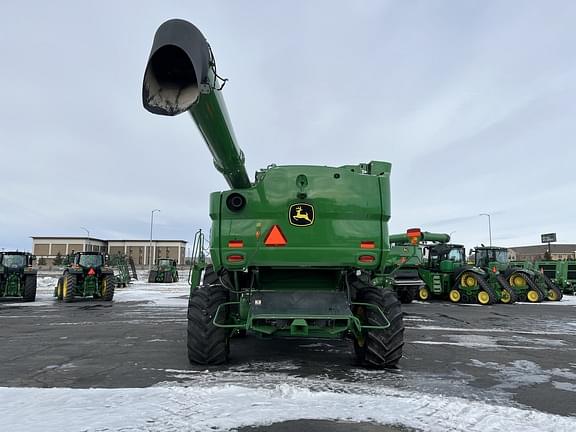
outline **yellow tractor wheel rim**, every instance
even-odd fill
[[[556,291],[551,289],[551,290],[548,291],[547,297],[549,301],[558,301],[558,297]]]
[[[67,279],[65,279],[62,285],[62,297],[66,297],[67,296],[68,286]]]
[[[511,295],[510,294],[507,290],[503,290],[501,296],[501,302],[504,303],[510,303],[511,299]]]
[[[427,288],[425,287],[421,288],[420,287],[419,294],[419,298],[422,300],[428,300],[429,296],[429,293]]]
[[[515,275],[510,278],[510,284],[515,287],[521,287],[526,285],[526,281],[524,277],[519,275]]]
[[[476,286],[476,280],[473,276],[469,275],[464,275],[462,278],[462,285],[471,288],[475,286]]]
[[[527,295],[528,300],[531,302],[537,302],[539,301],[539,297],[538,293],[534,290],[530,290]]]
[[[490,302],[490,298],[489,294],[485,291],[480,291],[477,296],[479,303],[485,305],[489,303]]]
[[[460,301],[461,299],[461,295],[459,291],[455,289],[453,290],[451,290],[449,294],[449,297],[451,301],[456,303]]]

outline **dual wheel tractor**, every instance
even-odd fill
[[[28,302],[35,301],[37,285],[37,270],[32,267],[35,257],[29,253],[14,251],[0,252],[0,299],[21,299]]]
[[[388,222],[390,215],[390,163],[380,161],[336,167],[296,165],[288,166],[272,165],[256,173],[254,184],[250,181],[244,165],[244,156],[237,144],[222,95],[223,81],[218,76],[213,52],[202,33],[190,23],[180,20],[170,20],[161,25],[156,33],[144,76],[143,105],[151,113],[169,116],[187,112],[192,116],[212,155],[216,169],[222,174],[231,189],[210,194],[209,214],[212,222],[209,266],[204,258],[202,240],[195,249],[190,277],[191,290],[188,309],[187,350],[191,363],[206,365],[222,364],[228,361],[231,337],[248,333],[264,338],[311,339],[348,339],[352,342],[358,364],[370,367],[395,367],[402,356],[404,328],[400,303],[391,287],[384,283],[376,285],[375,280],[388,281],[384,271],[389,251]]]
[[[157,261],[154,267],[149,273],[148,282],[151,283],[167,283],[178,282],[179,279],[176,260],[167,258],[162,258]]]
[[[77,252],[72,256],[68,265],[59,279],[54,291],[54,295],[59,300],[70,302],[77,298],[85,298],[90,297],[107,301],[112,301],[114,295],[115,285],[115,278],[113,269],[107,266],[106,254],[98,252]]]

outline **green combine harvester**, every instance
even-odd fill
[[[78,252],[70,257],[68,266],[64,271],[55,288],[54,295],[59,300],[70,302],[77,298],[93,297],[95,299],[100,299],[106,301],[110,301],[113,299],[115,287],[115,278],[113,269],[107,266],[106,255],[99,252]]]
[[[143,105],[154,114],[172,116],[187,112],[193,117],[213,157],[215,166],[232,189],[210,194],[209,214],[212,222],[210,245],[211,266],[196,257],[191,280],[199,283],[191,287],[188,311],[188,331],[187,344],[189,361],[198,364],[221,364],[228,361],[231,336],[246,332],[265,338],[347,338],[352,339],[358,363],[371,367],[395,367],[402,356],[404,328],[400,304],[392,288],[372,285],[372,275],[384,277],[384,268],[389,250],[387,223],[390,217],[390,163],[376,161],[337,167],[299,165],[285,166],[272,165],[257,172],[252,184],[244,166],[244,156],[237,144],[222,95],[223,82],[219,78],[213,53],[205,38],[197,28],[188,22],[176,19],[165,22],[156,32],[143,83]]]
[[[555,260],[541,260],[534,263],[535,268],[546,276],[557,286],[561,289],[564,294],[574,294],[576,290],[576,261],[572,260],[563,261]]]
[[[21,299],[28,302],[35,301],[37,285],[37,270],[32,267],[35,257],[29,253],[16,251],[0,252],[0,298],[5,299]]]
[[[149,272],[148,283],[168,283],[177,282],[179,279],[176,260],[167,258],[160,258],[157,262],[153,269]]]
[[[412,240],[418,238],[413,234],[421,231],[417,229],[410,229],[404,234],[394,234],[389,236],[390,248],[390,252],[387,258],[387,263],[385,270],[389,281],[401,302],[407,304],[418,298],[418,292],[427,285],[420,277],[419,272],[419,268],[422,264],[422,250],[418,242]],[[376,280],[373,282],[381,284],[383,283]]]

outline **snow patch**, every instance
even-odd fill
[[[509,432],[568,432],[576,429],[576,419],[534,411],[488,404],[457,398],[380,388],[375,394],[319,392],[287,384],[281,384],[271,388],[254,388],[235,385],[220,385],[206,388],[196,387],[161,387],[120,389],[16,388],[0,388],[0,398],[3,402],[2,424],[5,430],[34,432],[99,431],[191,431],[224,431],[248,425],[264,425],[294,419],[315,419],[375,422],[381,424],[398,424],[433,432],[493,432],[505,430]]]

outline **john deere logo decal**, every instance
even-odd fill
[[[302,227],[312,225],[314,221],[314,209],[311,205],[303,203],[298,203],[290,206],[289,213],[289,221],[292,225]]]

